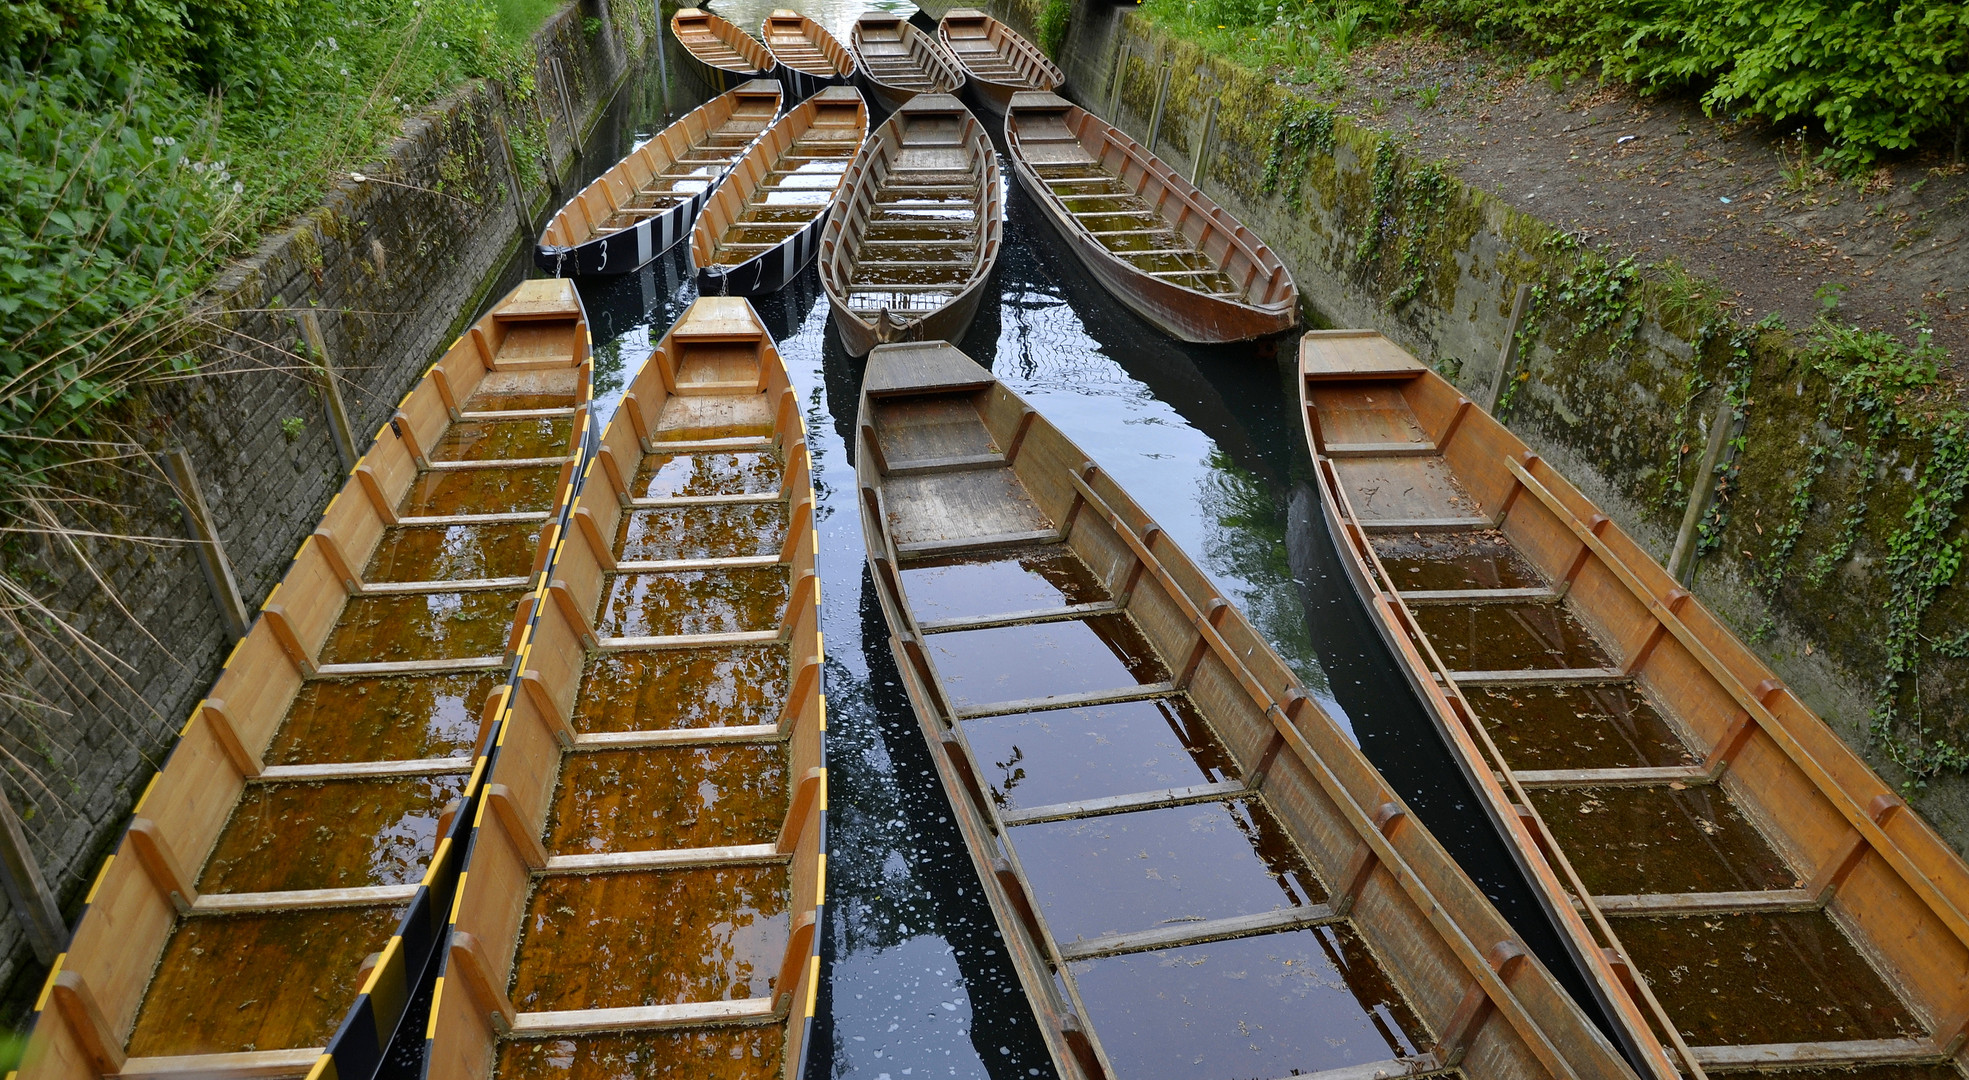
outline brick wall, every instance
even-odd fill
[[[102,647],[95,658],[47,641],[6,643],[49,708],[0,707],[0,773],[50,884],[71,916],[145,785],[224,661],[229,645],[169,485],[152,454],[179,445],[189,453],[248,606],[256,611],[344,478],[316,375],[303,361],[294,308],[316,307],[331,359],[338,367],[359,453],[430,361],[493,299],[522,275],[531,234],[520,231],[496,120],[515,135],[528,219],[536,223],[596,157],[620,153],[610,101],[640,71],[655,18],[647,0],[576,0],[538,32],[537,100],[516,99],[490,84],[469,85],[410,124],[382,158],[361,171],[389,183],[345,181],[316,209],[223,273],[204,300],[210,321],[200,376],[156,389],[135,406],[145,453],[85,479],[112,505],[101,523],[122,538],[80,542],[74,551],[49,543],[5,568]],[[0,986],[11,987],[9,1015],[19,1016],[43,975],[11,910],[0,910]],[[543,122],[555,183],[536,149]],[[558,95],[564,71],[568,108]]]

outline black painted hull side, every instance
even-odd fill
[[[564,277],[621,275],[636,271],[689,235],[698,213],[729,170],[713,179],[706,189],[661,214],[644,219],[632,228],[567,247],[537,244],[534,253],[535,265],[550,276]]]
[[[809,224],[780,244],[736,266],[695,268],[699,294],[707,296],[755,296],[778,291],[799,274],[817,253],[821,236],[831,212],[830,207],[823,209]]]

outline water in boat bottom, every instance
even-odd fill
[[[1097,287],[1021,191],[1012,186],[1003,254],[971,332],[960,345],[1083,447],[1197,560],[1295,669],[1310,694],[1352,734],[1388,779],[1578,998],[1585,994],[1552,930],[1353,595],[1327,537],[1292,396],[1291,349],[1186,347],[1165,338]],[[987,1077],[997,1080],[1051,1076],[1053,1068],[983,896],[888,650],[886,628],[868,585],[849,446],[863,364],[843,352],[812,266],[782,292],[755,300],[805,402],[816,489],[829,706],[830,845],[823,986],[810,1076],[875,1080]],[[681,246],[635,275],[579,283],[596,338],[596,420],[612,415],[628,380],[696,294]],[[1223,1079],[1254,1074],[1226,1055],[1195,1075]],[[414,1077],[417,1046],[398,1058]],[[423,1030],[415,1005],[405,1029]]]

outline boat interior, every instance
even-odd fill
[[[556,555],[539,622],[525,645],[512,711],[501,728],[468,875],[456,908],[442,999],[432,1024],[430,1077],[586,1077],[629,1066],[643,1076],[705,1063],[701,1076],[798,1078],[816,990],[825,780],[812,484],[799,404],[766,331],[744,299],[701,298],[690,307],[637,376],[605,434]]]
[[[1831,1070],[1857,1078],[1956,1078],[1969,1016],[1969,924],[1949,899],[1968,888],[1963,861],[1711,614],[1561,476],[1493,419],[1385,337],[1363,330],[1307,334],[1302,355],[1305,416],[1325,489],[1336,499],[1343,544],[1365,575],[1365,588],[1460,750],[1550,865],[1544,873],[1605,977],[1625,988],[1624,1020],[1646,1035],[1652,1074],[1666,1078],[1755,1070]]]
[[[698,266],[741,264],[785,243],[825,212],[868,128],[867,106],[852,87],[828,87],[780,119],[743,160],[700,217],[699,235],[693,237],[693,256]]]
[[[765,46],[734,24],[711,12],[697,8],[687,8],[678,11],[672,18],[671,29],[677,39],[694,57],[711,66],[745,75],[765,75],[773,70],[776,62]]]
[[[911,26],[902,17],[880,12],[861,15],[852,31],[851,42],[863,67],[874,80],[885,85],[919,93],[956,93],[961,89],[962,71],[952,71],[953,61],[938,54],[939,46],[927,35]]]
[[[970,8],[950,11],[940,22],[940,37],[969,74],[984,81],[1023,89],[1051,91],[1064,80],[1050,63],[1032,52],[1030,45],[1013,39],[1016,35],[1001,23],[982,12]]]
[[[1261,306],[1283,301],[1293,290],[1282,264],[1267,254],[1268,267],[1252,253],[1257,238],[1213,206],[1205,207],[1187,195],[1190,190],[1169,168],[1105,122],[1057,97],[1018,97],[1008,120],[1008,139],[1076,227],[1137,273],[1206,295]]]
[[[590,372],[586,323],[571,284],[552,280],[524,282],[433,365],[378,434],[187,725],[181,741],[137,805],[128,833],[93,885],[87,909],[43,999],[34,1052],[38,1075],[307,1075],[363,994],[385,1043],[424,960],[405,955],[402,922],[422,889],[443,888],[424,939],[439,929],[460,849],[449,835],[498,706],[539,561],[537,539],[570,480],[585,424]]]
[[[550,221],[545,234],[548,243],[565,247],[634,227],[647,218],[658,216],[707,192],[777,117],[782,94],[778,82],[756,79],[710,101],[649,140],[582,190]]]
[[[995,258],[989,224],[997,220],[1001,195],[996,155],[981,125],[955,97],[920,95],[896,112],[880,134],[863,166],[873,173],[873,188],[857,188],[845,212],[843,241],[854,259],[845,291],[850,309],[861,312],[935,310],[966,289]]]
[[[854,69],[853,60],[841,44],[814,20],[794,11],[779,9],[767,16],[762,25],[762,36],[771,54],[781,63],[793,69],[823,78],[852,76]]]
[[[1056,1060],[1073,1076],[1260,1075],[1399,1076],[1459,1070],[1474,1076],[1624,1076],[1624,1066],[1450,861],[1241,616],[1107,475],[1037,414],[956,349],[939,344],[879,346],[869,359],[856,438],[858,474],[872,564],[902,672]]]

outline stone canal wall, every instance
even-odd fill
[[[1308,325],[1381,329],[1483,403],[1496,380],[1518,286],[1534,287],[1499,413],[1540,454],[1564,471],[1625,529],[1665,562],[1699,474],[1710,422],[1726,398],[1734,405],[1714,505],[1703,522],[1693,590],[1762,654],[1782,678],[1912,801],[1959,851],[1969,844],[1969,697],[1955,692],[1969,682],[1969,602],[1952,583],[1969,538],[1956,514],[1969,483],[1969,435],[1947,401],[1919,389],[1921,361],[1883,340],[1738,326],[1715,285],[1595,250],[1406,151],[1399,137],[1367,129],[1321,104],[1159,31],[1124,5],[1076,0],[1062,57],[1071,97],[1117,124],[1188,176],[1203,156],[1199,185],[1273,245],[1296,277]],[[992,0],[991,12],[1032,34],[1043,0]]]
[[[266,597],[346,476],[297,318],[299,309],[315,308],[360,453],[425,367],[491,299],[516,280],[533,233],[519,221],[537,222],[579,175],[593,173],[579,149],[613,153],[622,108],[608,108],[649,56],[656,15],[648,0],[575,0],[537,33],[536,95],[522,98],[485,83],[469,85],[410,122],[382,158],[336,186],[321,205],[225,272],[208,293],[201,375],[154,390],[134,408],[147,445],[119,471],[88,479],[115,511],[104,515],[104,532],[155,540],[99,539],[80,543],[88,565],[52,543],[14,559],[9,576],[32,584],[100,647],[95,658],[40,642],[24,673],[47,707],[6,709],[0,728],[7,791],[52,889],[71,916],[149,779],[228,654],[230,643],[156,454],[178,446],[188,453],[250,615]],[[0,985],[11,985],[10,1014],[27,1006],[41,971],[12,912],[0,916]],[[515,179],[525,203],[516,213]]]

